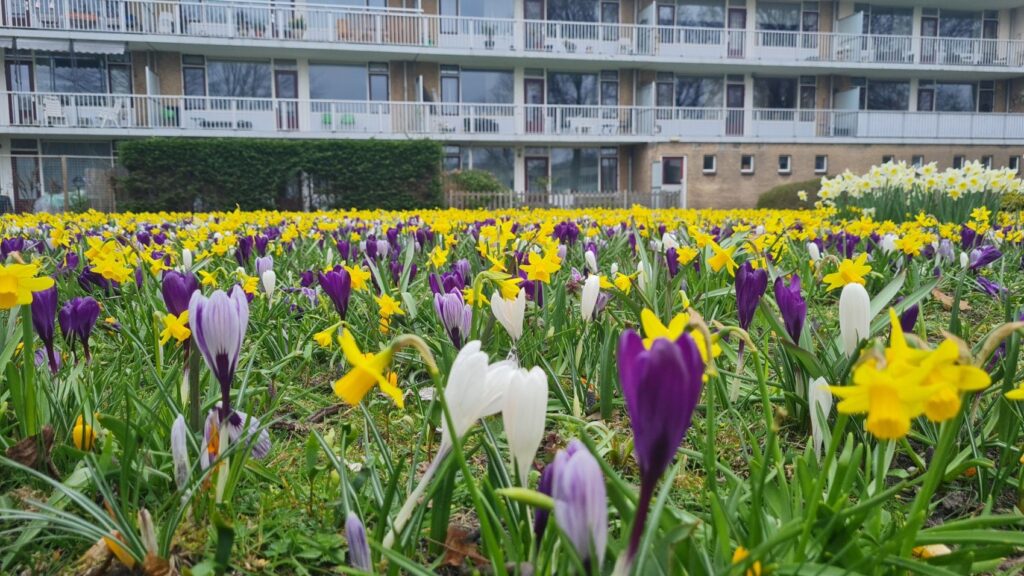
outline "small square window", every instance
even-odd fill
[[[982,156],[981,160],[981,164],[983,164],[987,168],[991,169],[994,163],[994,159],[992,155],[985,155],[987,156]]]
[[[817,174],[822,174],[827,173],[828,169],[828,155],[816,155],[814,162],[814,172]]]
[[[684,159],[680,157],[666,157],[662,159],[662,185],[677,186],[682,184],[684,167]]]
[[[913,167],[918,168],[923,167],[925,163],[925,159],[923,155],[913,155],[911,163]]]
[[[703,155],[703,161],[702,170],[704,174],[715,174],[717,171],[717,159],[716,155]]]
[[[755,159],[754,155],[745,154],[741,156],[740,172],[744,174],[753,174],[755,170]]]
[[[882,158],[882,163],[885,164],[889,163],[894,162],[895,158],[894,155],[883,155]]]
[[[1020,176],[1021,160],[1021,156],[1017,155],[1009,156],[1008,168],[1013,171],[1016,171]]]
[[[780,155],[778,158],[778,174],[790,174],[792,170],[792,159],[791,155]]]
[[[955,155],[953,158],[952,168],[957,169],[961,169],[964,167],[966,160],[965,156],[961,155]]]

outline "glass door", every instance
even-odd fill
[[[12,165],[15,202],[15,211],[20,212],[33,212],[36,200],[41,196],[39,157],[35,156],[13,156],[11,159]]]
[[[746,23],[747,13],[745,8],[730,8],[728,12],[728,19],[727,26],[729,30],[728,55],[731,58],[744,58],[745,54],[746,36]]]
[[[546,157],[527,157],[525,160],[526,191],[528,196],[527,200],[527,204],[546,203],[546,198],[548,190],[549,178],[549,159]]]
[[[545,129],[545,116],[544,112],[545,94],[545,80],[537,78],[524,79],[526,112],[526,129],[527,133],[544,133]]]
[[[33,101],[33,87],[32,65],[30,61],[7,61],[6,66],[6,75],[7,85],[10,91],[9,96],[10,119],[13,125],[31,125],[35,123],[35,109]]]
[[[297,70],[276,70],[274,74],[275,90],[278,108],[277,117],[277,126],[279,130],[298,130],[298,107]]]
[[[938,58],[938,18],[934,16],[926,16],[921,18],[921,40],[922,46],[921,53],[922,63],[929,64],[933,64],[937,62]]]
[[[745,91],[745,84],[736,83],[727,85],[726,102],[727,107],[726,130],[726,134],[731,136],[738,135],[743,135],[744,131],[745,117],[744,113]]]

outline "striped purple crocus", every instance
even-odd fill
[[[465,302],[460,291],[454,289],[447,293],[434,295],[434,307],[446,332],[456,348],[461,348],[463,343],[468,339],[471,327],[472,317],[472,307]]]
[[[600,567],[603,563],[608,537],[608,517],[606,488],[602,470],[596,459],[579,440],[572,440],[566,449],[558,452],[553,463],[552,492],[555,522],[571,543],[584,564],[586,573],[592,573],[591,567],[596,561],[596,573],[600,573]]]
[[[198,291],[193,293],[189,305],[189,322],[193,337],[209,368],[218,381],[221,391],[221,420],[225,418],[231,413],[230,404],[230,392],[249,318],[249,307],[245,292],[236,285],[230,295],[219,289],[208,298]]]
[[[634,438],[634,451],[640,474],[640,495],[626,559],[627,566],[632,562],[637,551],[656,484],[672,461],[691,423],[692,415],[701,394],[705,364],[692,337],[684,333],[674,341],[664,338],[654,339],[649,349],[645,348],[642,338],[633,330],[626,330],[620,337],[618,348],[618,364],[619,376]]]

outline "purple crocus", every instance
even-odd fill
[[[51,372],[55,374],[59,368],[59,362],[56,356],[54,345],[55,319],[57,309],[58,293],[56,284],[45,290],[34,292],[31,307],[32,323],[35,330],[44,344],[46,356]]]
[[[990,245],[986,245],[978,248],[973,249],[969,254],[969,270],[976,271],[988,265],[997,260],[1002,256],[1002,252],[994,246]]]
[[[238,239],[235,255],[236,260],[240,266],[244,266],[249,261],[251,257],[254,245],[254,239],[250,236],[246,236]]]
[[[667,268],[670,278],[674,278],[679,272],[679,262],[677,248],[670,248],[666,250],[665,255]]]
[[[200,451],[200,463],[203,470],[207,469],[219,455],[220,445],[219,438],[221,434],[226,432],[229,445],[235,443],[244,436],[252,441],[251,455],[255,458],[262,458],[268,455],[272,447],[270,436],[266,429],[261,429],[261,425],[258,419],[238,410],[231,410],[227,413],[224,412],[222,401],[218,401],[208,413],[204,426],[204,440],[203,447]]]
[[[774,294],[781,313],[786,330],[794,344],[799,344],[807,313],[807,304],[801,293],[801,281],[798,275],[792,274],[788,286],[782,277],[777,278],[774,284]]]
[[[903,311],[899,319],[902,330],[906,333],[912,333],[916,325],[919,315],[920,309],[918,304],[914,304]]]
[[[58,321],[65,339],[71,340],[76,339],[81,342],[86,362],[92,361],[89,346],[89,338],[100,313],[100,307],[97,301],[90,297],[77,297],[64,304],[58,313]]]
[[[161,286],[162,295],[168,312],[178,317],[188,309],[192,294],[199,289],[199,283],[195,276],[190,272],[181,273],[170,269],[164,273]]]
[[[755,271],[748,260],[737,269],[735,286],[738,318],[740,327],[745,331],[749,328],[760,300],[766,291],[768,278],[767,271],[762,268]]]
[[[554,462],[555,470],[552,478],[555,522],[570,541],[589,572],[592,559],[596,560],[598,566],[602,566],[608,537],[607,496],[602,470],[596,459],[579,440],[572,440],[566,449],[558,452]]]
[[[258,257],[256,260],[256,275],[260,277],[267,271],[273,270],[274,265],[274,261],[273,256],[268,255],[266,256]]]
[[[989,280],[983,276],[978,276],[976,279],[979,289],[990,296],[997,297],[1007,290],[997,283]]]
[[[472,317],[472,307],[465,302],[460,291],[453,290],[445,294],[434,294],[434,307],[449,337],[456,348],[461,349],[463,343],[468,339],[471,327]]]
[[[654,339],[649,350],[645,348],[641,337],[634,330],[626,330],[619,339],[617,360],[620,380],[634,438],[634,451],[641,477],[640,496],[631,536],[627,562],[631,562],[637,551],[656,484],[674,457],[691,423],[692,415],[701,395],[705,365],[693,337],[684,333],[674,341],[664,338]]]
[[[345,529],[345,537],[347,541],[349,550],[348,559],[351,566],[356,569],[365,572],[370,572],[372,568],[371,556],[365,528],[358,516],[353,512],[349,512],[346,520]]]
[[[351,277],[347,270],[342,268],[318,274],[318,281],[321,287],[333,303],[341,319],[345,321],[351,290]]]
[[[554,460],[543,468],[537,487],[537,491],[548,496],[552,496],[553,486],[553,480],[556,470]],[[538,507],[534,512],[534,526],[535,542],[539,546],[547,527],[549,516],[549,511]]]
[[[189,306],[189,322],[193,337],[209,368],[220,384],[221,392],[221,421],[230,414],[230,390],[237,365],[249,318],[249,306],[244,291],[236,285],[230,295],[221,290],[217,290],[208,298],[198,291],[192,294]]]

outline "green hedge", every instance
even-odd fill
[[[298,175],[304,173],[315,185],[316,194],[323,199],[326,208],[362,208],[407,209],[440,206],[442,202],[441,181],[441,145],[430,141],[225,139],[155,138],[122,142],[117,151],[128,175],[119,182],[119,206],[131,211],[188,210],[275,209],[297,209],[302,207],[301,198],[294,196]]]
[[[778,186],[767,191],[759,196],[757,203],[757,208],[762,209],[807,209],[812,208],[821,184],[820,178],[818,179],[791,183]],[[800,200],[798,195],[799,191],[805,191],[808,198],[807,202]]]

